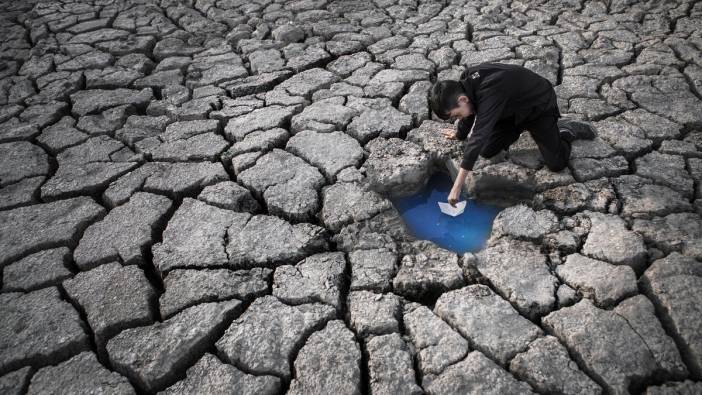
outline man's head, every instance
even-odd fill
[[[442,80],[435,83],[430,93],[429,100],[432,111],[440,118],[445,120],[450,119],[459,119],[467,117],[473,113],[472,107],[470,101],[463,88],[460,82],[451,80]]]

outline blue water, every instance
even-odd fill
[[[418,194],[393,200],[395,206],[402,216],[413,235],[419,239],[429,240],[444,248],[462,254],[469,251],[474,252],[483,248],[491,231],[493,220],[502,208],[497,206],[477,202],[469,198],[464,212],[455,217],[444,214],[440,211],[437,201],[447,202],[448,195],[452,186],[452,181],[448,173],[436,172],[430,179],[425,189]]]

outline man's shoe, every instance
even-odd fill
[[[562,137],[567,140],[571,142],[574,140],[580,139],[591,140],[595,138],[595,133],[591,125],[587,123],[577,121],[569,120],[558,120],[558,127]]]
[[[576,133],[570,130],[571,129],[559,128],[559,133],[562,139],[567,141],[571,143],[577,138]]]

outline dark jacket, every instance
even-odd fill
[[[471,170],[490,134],[501,132],[493,129],[497,121],[506,121],[513,122],[515,126],[534,119],[542,112],[548,110],[554,111],[560,116],[557,107],[556,95],[552,85],[547,79],[522,66],[496,63],[482,63],[468,68],[462,73],[459,80],[462,84],[467,96],[473,104],[475,109],[475,115],[461,119],[458,124],[457,138],[464,140],[467,136],[461,167],[467,170]]]

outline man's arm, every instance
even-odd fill
[[[500,117],[509,98],[504,79],[506,77],[503,72],[496,72],[488,77],[481,85],[479,93],[480,100],[478,104],[477,112],[474,122],[467,139],[461,164],[461,168],[471,170],[484,144],[487,137],[492,131]]]
[[[506,86],[502,73],[495,73],[487,78],[481,85],[480,94],[481,99],[478,105],[477,113],[466,144],[458,175],[455,180],[448,198],[449,202],[453,207],[460,197],[460,193],[466,177],[472,170],[474,164],[484,144],[486,138],[493,129],[497,121],[500,117],[509,97],[505,88]]]
[[[460,140],[465,140],[467,136],[470,131],[475,120],[475,115],[471,115],[461,119],[457,123],[456,134],[456,138]]]
[[[448,203],[453,207],[455,207],[455,203],[459,200],[462,187],[468,174],[472,171],[461,168],[459,168],[459,171],[453,185],[448,197]]]

